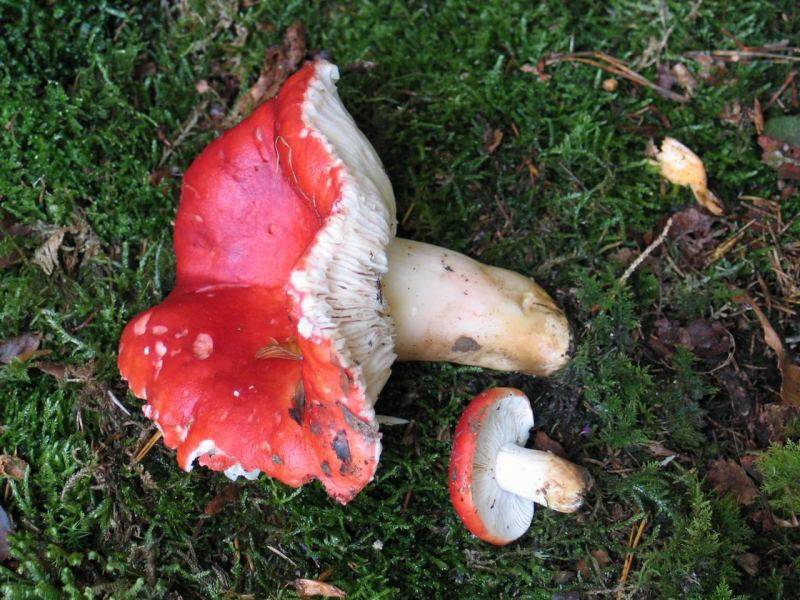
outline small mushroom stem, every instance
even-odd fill
[[[506,371],[518,371],[535,375],[549,375],[567,363],[570,335],[568,323],[563,313],[546,292],[530,279],[511,271],[485,265],[456,252],[428,244],[396,238],[388,247],[389,270],[382,280],[382,290],[387,299],[396,328],[396,351],[399,360],[443,361],[484,367]]]
[[[505,444],[498,453],[495,468],[495,477],[499,486],[505,490],[557,511],[566,513],[576,511],[582,504],[586,493],[593,483],[591,476],[585,469],[549,452],[529,449],[513,444]]]

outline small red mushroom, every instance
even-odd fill
[[[324,60],[315,60],[288,79],[276,97],[256,109],[252,115],[211,143],[185,173],[175,227],[176,285],[165,302],[135,317],[124,330],[120,343],[118,367],[135,395],[147,401],[143,411],[162,431],[166,445],[177,450],[180,467],[190,471],[194,461],[232,476],[255,477],[261,471],[294,487],[318,478],[331,496],[346,503],[373,478],[381,448],[373,406],[395,359],[451,361],[542,375],[552,373],[566,362],[570,336],[565,316],[543,290],[524,276],[478,263],[462,255],[430,245],[394,239],[396,224],[394,192],[376,153],[341,102],[336,89],[338,68]]]
[[[468,529],[480,539],[496,545],[508,544],[523,535],[529,527],[534,513],[534,502],[560,512],[575,512],[582,504],[586,493],[592,484],[592,478],[586,470],[552,453],[524,448],[534,421],[529,399],[520,391],[510,388],[495,388],[483,392],[473,399],[459,420],[454,436],[450,467],[450,493],[455,510]]]

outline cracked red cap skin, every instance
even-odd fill
[[[380,452],[380,437],[361,373],[346,365],[325,335],[299,336],[297,323],[304,316],[299,300],[288,293],[290,274],[308,258],[318,234],[340,201],[344,165],[329,153],[330,147],[303,122],[302,105],[319,69],[331,67],[322,60],[308,64],[288,80],[277,97],[261,106],[248,118],[210,144],[185,173],[174,233],[177,273],[175,288],[163,303],[136,316],[126,327],[120,340],[118,367],[133,393],[147,402],[142,411],[161,429],[166,446],[177,450],[178,464],[190,471],[195,460],[211,469],[252,478],[262,472],[294,487],[318,478],[332,497],[346,504],[373,478]]]

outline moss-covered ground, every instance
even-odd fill
[[[800,338],[797,283],[800,202],[760,159],[751,111],[757,98],[764,107],[799,64],[772,59],[716,62],[708,67],[684,54],[691,51],[726,50],[800,40],[800,13],[794,1],[485,1],[317,3],[266,1],[46,2],[0,0],[0,219],[6,232],[0,240],[0,340],[39,331],[46,354],[0,367],[0,450],[27,462],[24,478],[5,477],[1,502],[16,524],[10,557],[0,566],[2,592],[9,598],[111,597],[120,598],[295,598],[292,579],[323,577],[355,598],[716,598],[797,598],[800,594],[800,451],[795,444],[777,445],[758,417],[779,401],[780,375],[752,312],[732,300],[738,289],[749,291],[790,346]],[[534,277],[565,307],[577,337],[572,365],[550,381],[441,364],[397,364],[377,412],[411,420],[411,426],[385,427],[382,462],[374,481],[346,508],[330,501],[317,483],[294,490],[265,478],[239,485],[238,497],[211,516],[205,507],[229,485],[222,476],[200,468],[184,474],[161,443],[137,464],[131,460],[153,431],[115,369],[117,338],[130,316],[160,301],[173,285],[171,231],[182,173],[197,153],[216,136],[235,101],[257,78],[266,51],[295,19],[307,25],[309,48],[325,52],[341,66],[340,95],[383,159],[397,195],[401,235],[446,246]],[[488,547],[467,533],[450,506],[446,478],[451,432],[470,396],[491,385],[517,385],[532,398],[538,426],[595,475],[596,483],[585,508],[571,516],[540,509],[528,534],[505,548]],[[617,280],[672,215],[695,203],[690,191],[664,184],[644,156],[646,141],[666,135],[680,139],[702,156],[726,214],[666,241],[624,284]],[[619,78],[615,91],[596,67],[562,62],[535,73],[542,56],[579,50],[607,51],[655,82],[659,65],[684,63],[699,82],[692,99],[682,104]],[[721,323],[735,344],[719,354],[668,341],[670,331],[697,320]],[[756,498],[725,494],[725,473],[707,477],[721,458],[739,464],[747,455],[761,456]],[[789,85],[766,115],[797,112],[796,91]],[[33,254],[50,239],[56,248],[50,275]],[[621,578],[632,534],[646,520],[626,578]],[[719,258],[710,254],[746,227]],[[110,400],[109,391],[131,412],[128,416]]]

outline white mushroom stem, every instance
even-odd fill
[[[431,245],[397,238],[388,247],[389,270],[382,280],[382,289],[396,327],[396,352],[399,360],[445,361],[509,371],[519,371],[535,375],[549,375],[567,363],[570,338],[568,322],[562,312],[544,290],[531,280],[514,272],[485,265],[456,252]]]
[[[592,485],[592,478],[586,470],[552,453],[529,449],[510,443],[501,447],[497,455],[495,469],[495,478],[498,485],[504,490],[560,512],[574,512],[582,505],[585,494]]]

